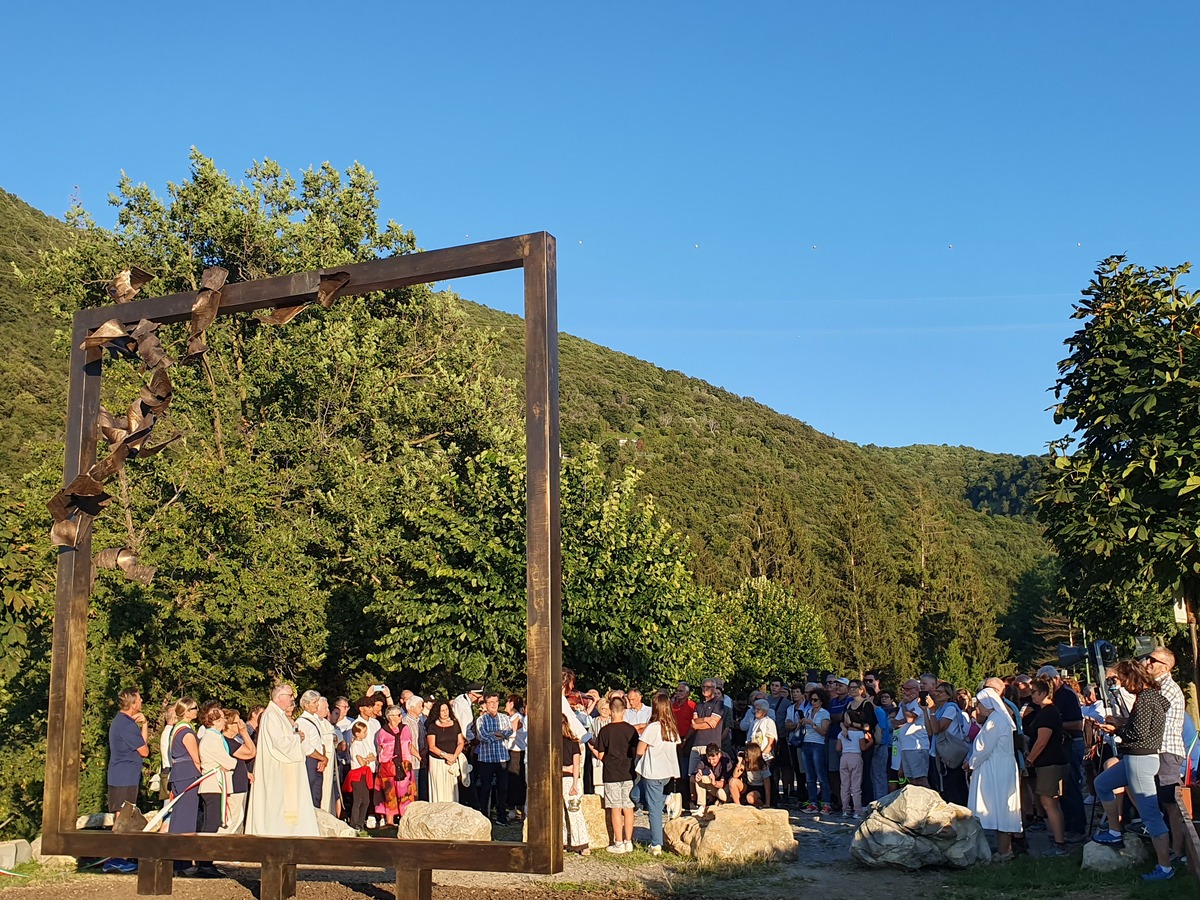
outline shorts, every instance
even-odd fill
[[[632,809],[634,805],[631,798],[631,794],[633,787],[633,780],[613,783],[606,782],[603,785],[603,797],[605,807],[611,809]]]
[[[750,785],[746,784],[742,794],[742,802],[748,804],[751,795],[758,794],[760,801],[760,805],[765,805],[766,800],[765,789],[765,785]]]
[[[116,786],[108,785],[107,792],[108,811],[112,813],[118,812],[125,801],[136,807],[138,799],[139,785],[127,786]]]
[[[928,777],[930,755],[927,750],[907,750],[901,751],[901,768],[905,779],[909,780]]]
[[[1063,764],[1061,765],[1050,765],[1034,768],[1035,776],[1034,792],[1040,796],[1059,797],[1064,794],[1064,784],[1069,776],[1069,765]]]
[[[1185,762],[1185,758],[1176,754],[1160,753],[1158,773],[1155,778],[1157,798],[1160,807],[1176,805],[1176,787],[1182,783],[1182,770]]]

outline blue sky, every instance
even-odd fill
[[[1046,411],[1075,299],[1101,257],[1123,252],[1142,265],[1174,264],[1200,257],[1196,38],[1200,4],[1182,2],[622,4],[213,4],[201,7],[164,4],[29,4],[6,11],[8,77],[1,88],[0,186],[53,215],[64,212],[75,189],[102,224],[113,220],[104,202],[122,170],[157,189],[185,177],[193,144],[233,175],[269,155],[294,173],[327,160],[342,168],[361,160],[380,180],[381,213],[413,229],[425,249],[543,229],[558,237],[561,329],[747,395],[843,439],[876,444],[949,443],[1013,453],[1039,452],[1063,431]],[[454,283],[460,294],[499,308],[520,311],[519,280],[507,273]]]

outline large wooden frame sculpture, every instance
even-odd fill
[[[197,311],[208,303],[207,317],[272,308],[281,322],[300,305],[316,300],[331,303],[330,282],[339,297],[517,268],[524,272],[526,362],[525,375],[527,470],[527,631],[529,734],[528,771],[528,838],[526,842],[448,842],[345,838],[282,838],[239,835],[128,833],[77,830],[88,606],[92,580],[91,530],[77,510],[59,508],[55,518],[73,534],[59,550],[49,703],[43,841],[44,854],[138,858],[137,893],[154,896],[172,892],[172,859],[226,859],[262,863],[260,900],[279,900],[296,895],[296,865],[354,865],[395,868],[397,898],[429,898],[433,868],[554,874],[562,870],[561,723],[561,557],[556,265],[554,237],[539,233],[224,286],[204,290],[82,310],[74,315],[65,447],[64,487],[96,466],[100,424],[101,349],[84,344],[113,318],[129,329],[144,321],[165,324],[192,319],[195,334]],[[131,295],[126,272],[124,299]]]

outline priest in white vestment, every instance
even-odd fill
[[[1022,827],[1018,767],[1014,753],[1015,721],[995,687],[987,686],[978,693],[976,716],[982,727],[974,742],[968,759],[971,775],[968,805],[984,829],[992,829],[998,832],[998,860],[1012,859],[1012,835],[1021,833]]]
[[[320,836],[308,781],[300,737],[290,715],[295,706],[295,692],[289,685],[277,685],[272,693],[272,699],[261,716],[257,738],[257,754],[245,830],[246,834],[273,836]]]

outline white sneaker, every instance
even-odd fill
[[[706,806],[702,805],[698,805],[693,811],[693,816],[696,818],[703,818],[706,812]]]
[[[629,852],[625,847],[624,842],[615,842],[606,848],[606,852],[610,854],[623,854]]]
[[[661,846],[653,845],[649,845],[649,853],[653,856],[658,857],[662,855],[662,850]]]
[[[367,817],[366,823],[366,827],[368,830],[375,829],[377,825],[376,817],[372,815]]]
[[[624,849],[623,852],[628,853],[633,852],[635,848],[633,843],[631,840],[623,841],[623,845]]]

